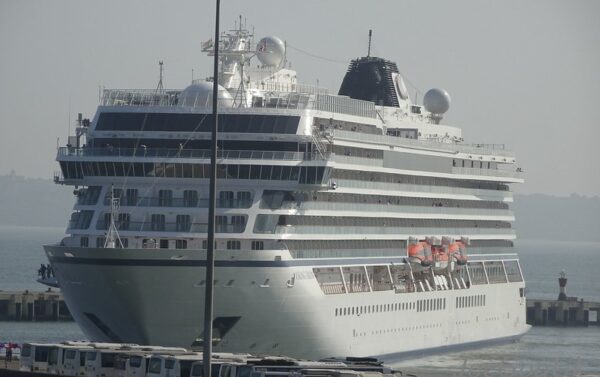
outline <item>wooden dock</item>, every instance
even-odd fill
[[[0,321],[71,321],[72,317],[60,291],[49,289],[47,291],[39,292],[32,292],[27,290],[18,292],[14,291],[0,291]]]

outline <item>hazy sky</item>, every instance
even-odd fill
[[[452,105],[444,123],[462,127],[466,142],[504,143],[517,152],[519,162],[526,174],[526,183],[515,188],[517,192],[532,193],[600,195],[600,123],[596,120],[600,106],[600,1],[499,1],[483,0],[461,1],[363,1],[300,1],[222,0],[222,26],[230,28],[240,13],[246,17],[249,25],[254,25],[257,37],[276,34],[294,47],[336,61],[345,61],[365,54],[368,28],[374,29],[373,54],[396,61],[401,72],[422,91],[435,87],[445,88],[452,95]],[[54,160],[57,137],[64,144],[68,130],[69,104],[72,122],[79,111],[92,118],[98,103],[99,85],[109,88],[156,88],[158,76],[158,60],[165,61],[165,88],[182,88],[190,83],[193,68],[196,78],[210,76],[213,61],[200,52],[200,43],[213,35],[214,1],[105,0],[101,1],[46,1],[0,0],[0,175],[13,169],[20,175],[49,178],[58,167]],[[347,64],[317,59],[290,48],[288,55],[302,82],[325,86],[337,92]]]

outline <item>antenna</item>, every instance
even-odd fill
[[[120,207],[120,198],[116,197],[115,198],[113,186],[111,186],[111,204],[110,223],[108,231],[106,237],[105,241],[104,248],[124,248],[118,232],[116,225],[115,220],[118,216],[118,212]]]
[[[163,60],[159,61],[159,80],[158,85],[156,89],[156,93],[154,94],[162,94],[164,93],[163,80]]]
[[[371,45],[372,33],[372,29],[369,29],[368,38],[368,52],[367,57],[370,57]]]

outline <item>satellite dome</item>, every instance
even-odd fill
[[[434,88],[429,90],[425,95],[423,101],[426,110],[434,114],[443,114],[447,112],[450,106],[451,100],[450,96],[447,91],[438,88]]]
[[[257,57],[264,66],[274,67],[279,66],[285,54],[285,45],[283,41],[279,38],[274,36],[268,36],[263,38],[258,42],[256,50]]]
[[[213,89],[213,83],[206,81],[198,81],[185,88],[179,95],[179,104],[183,106],[202,107],[212,107]],[[219,85],[218,88],[218,107],[232,107],[233,103],[233,99],[230,93],[223,87]]]

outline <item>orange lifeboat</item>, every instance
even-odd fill
[[[432,253],[434,264],[434,270],[438,271],[447,269],[448,268],[449,258],[449,254],[445,248],[443,247],[432,247]]]
[[[448,247],[448,253],[455,259],[457,264],[460,265],[465,265],[467,262],[466,250],[466,246],[463,242],[459,241],[451,243]]]
[[[426,242],[421,241],[414,244],[410,244],[408,247],[408,253],[409,259],[411,263],[420,265],[422,267],[428,267],[432,265],[431,246]]]

